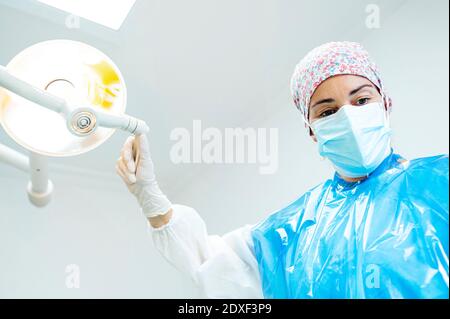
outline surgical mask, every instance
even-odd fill
[[[337,172],[342,176],[353,178],[366,176],[373,172],[391,152],[390,140],[391,134],[387,114],[382,103],[371,103],[363,106],[344,105],[335,113],[312,123],[311,127],[318,141],[320,155],[330,160],[333,164]]]

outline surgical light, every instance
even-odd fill
[[[84,43],[67,40],[55,40],[38,43],[26,49],[13,58],[6,67],[0,66],[0,87],[7,89],[6,98],[0,106],[0,123],[8,135],[18,144],[30,151],[30,157],[28,161],[15,152],[4,147],[0,148],[0,159],[10,164],[21,163],[13,166],[23,169],[27,164],[32,178],[28,191],[31,201],[38,206],[45,206],[50,199],[52,186],[47,177],[47,168],[46,157],[64,157],[78,155],[92,150],[110,138],[117,128],[133,134],[142,134],[147,132],[148,128],[145,122],[125,114],[127,90],[123,77],[116,65],[102,52]]]

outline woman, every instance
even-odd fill
[[[117,171],[137,198],[152,227],[152,236],[157,249],[177,268],[190,275],[207,297],[224,298],[448,298],[448,229],[448,155],[412,160],[406,160],[392,151],[390,139],[389,114],[392,102],[386,93],[377,68],[360,44],[348,42],[335,42],[325,44],[311,51],[298,65],[292,79],[292,92],[296,106],[301,112],[309,134],[317,144],[321,155],[331,161],[336,171],[334,177],[315,187],[285,208],[270,215],[267,219],[256,225],[243,227],[221,237],[208,235],[204,222],[193,208],[172,204],[160,190],[156,181],[146,137],[128,138],[117,164]]]

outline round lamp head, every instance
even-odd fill
[[[13,58],[6,67],[10,73],[36,87],[66,100],[68,104],[79,107],[88,106],[96,110],[116,115],[124,115],[126,107],[126,88],[124,80],[117,66],[104,54],[98,50],[86,44],[69,40],[54,40],[39,43],[26,49]],[[89,136],[77,136],[71,133],[68,129],[66,120],[60,115],[11,92],[7,92],[7,96],[0,108],[0,122],[7,134],[19,144],[29,150],[42,155],[58,157],[79,155],[95,148],[107,140],[114,133],[115,129],[99,127]],[[87,129],[96,123],[90,123],[88,118],[80,117],[79,124]]]

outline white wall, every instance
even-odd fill
[[[399,153],[408,158],[412,158],[435,155],[449,152],[449,42],[448,1],[416,1],[409,1],[387,21],[382,22],[382,28],[368,34],[363,41],[367,48],[378,62],[382,71],[394,103],[392,115],[392,120],[395,131],[394,143]]]
[[[388,17],[381,9],[381,29],[359,30],[341,36],[336,40],[352,40],[362,42],[379,65],[394,104],[393,111],[391,115],[394,132],[393,143],[396,152],[409,159],[441,154],[449,152],[449,88],[448,1],[436,1],[432,3],[418,0],[408,0],[395,12]],[[279,128],[280,136],[279,150],[280,158],[280,166],[277,174],[266,176],[259,175],[256,167],[252,166],[244,167],[237,165],[231,167],[223,166],[210,167],[207,175],[199,177],[184,191],[178,194],[181,201],[197,208],[203,215],[212,231],[222,233],[243,223],[255,223],[271,212],[282,207],[332,174],[330,165],[319,157],[314,144],[307,135],[298,113],[292,105],[287,85],[274,100],[267,100],[267,104],[278,105],[280,111],[269,115],[265,121],[247,124],[250,126]],[[292,69],[285,71],[284,77],[288,79],[291,75]],[[292,61],[293,66],[298,61]]]
[[[51,205],[43,209],[35,208],[28,204],[25,191],[26,177],[14,172],[1,173],[0,204],[0,297],[15,298],[180,298],[192,296],[195,292],[189,281],[174,270],[161,258],[153,248],[146,224],[133,198],[125,195],[127,191],[117,179],[102,175],[92,176],[89,172],[80,170],[69,174],[54,172],[51,177],[57,187],[54,194],[55,198]],[[80,289],[70,289],[66,288],[66,266],[73,264],[79,265],[80,273]]]
[[[295,12],[289,8],[295,3],[287,0],[277,13],[278,19],[268,47],[273,50],[274,60],[264,66],[267,70],[262,101],[258,100],[260,110],[239,124],[244,127],[279,127],[279,169],[275,175],[260,175],[256,165],[167,165],[162,161],[169,158],[166,153],[157,155],[156,166],[163,168],[160,177],[173,202],[189,205],[196,208],[207,222],[210,232],[221,234],[245,224],[258,222],[271,212],[280,208],[332,174],[329,164],[320,159],[301,122],[300,116],[291,103],[288,84],[294,65],[313,46],[332,39],[362,41],[380,65],[395,104],[392,116],[397,150],[406,157],[411,158],[448,152],[448,1],[435,1],[401,0],[396,11],[381,11],[381,30],[370,30],[354,26],[359,24],[344,18],[346,28],[333,33],[335,22],[319,21],[323,25],[314,33],[313,25],[294,40],[287,32],[296,27]],[[24,189],[27,177],[0,164],[0,297],[118,297],[155,298],[195,296],[195,290],[189,281],[172,269],[153,248],[143,219],[135,202],[117,177],[112,174],[115,155],[124,136],[119,134],[107,145],[80,158],[79,168],[74,168],[78,159],[70,160],[71,167],[63,166],[64,160],[52,160],[52,178],[57,186],[54,201],[46,209],[36,209],[27,203]],[[14,36],[8,35],[0,21],[0,62],[7,61],[18,49],[56,32],[43,21],[33,41],[27,39],[32,28],[23,30]],[[81,289],[67,289],[65,285],[65,266],[72,263],[79,264],[81,272]],[[205,126],[232,126],[232,120],[217,125],[215,117],[207,118],[189,108],[183,109],[178,105],[179,119],[201,118]],[[114,59],[119,59],[126,68],[133,63],[126,61],[126,50],[85,35],[83,40],[96,43],[104,50],[117,53]],[[176,186],[168,185],[165,171],[184,172]],[[166,151],[171,145],[167,135],[154,142]],[[26,15],[0,7],[12,19],[26,19]],[[174,120],[160,110],[168,127],[179,125],[174,115]],[[226,116],[237,121],[242,114],[235,106]],[[185,83],[189,87],[203,98],[199,83]],[[95,173],[87,167],[90,162],[92,167],[104,168],[103,172]],[[8,144],[14,145],[0,132],[0,139]],[[18,41],[17,48],[4,45]],[[237,69],[252,59],[247,57]],[[388,2],[378,1],[383,9]],[[246,37],[250,42],[254,29]],[[159,72],[163,72],[165,65],[159,65]],[[249,80],[248,89],[255,89]],[[341,16],[346,12],[332,11]],[[190,53],[196,54],[193,45]],[[142,89],[131,86],[130,90]]]

